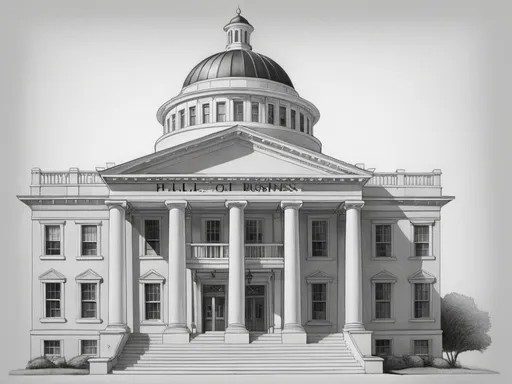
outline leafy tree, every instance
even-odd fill
[[[487,333],[491,327],[490,318],[488,313],[478,309],[473,298],[457,293],[451,293],[446,295],[441,301],[441,327],[443,331],[443,350],[447,355],[447,359],[451,366],[455,367],[457,364],[457,359],[460,353],[475,350],[482,352],[491,344],[491,338]]]

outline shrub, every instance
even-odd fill
[[[424,367],[424,363],[423,359],[419,356],[415,355],[404,355],[403,358],[404,361],[408,368],[409,367]]]
[[[56,366],[53,362],[44,357],[38,357],[31,360],[27,363],[26,369],[38,369],[51,368],[55,368]]]
[[[84,355],[80,355],[74,357],[67,362],[67,366],[71,368],[82,369],[87,369],[89,368],[89,364],[88,359],[89,361],[90,356]]]
[[[436,368],[440,368],[442,369],[449,368],[451,367],[450,363],[446,360],[442,358],[434,358],[432,362],[432,366]]]
[[[57,368],[65,368],[67,367],[66,360],[64,357],[55,357],[51,359],[51,362],[53,362]]]
[[[422,356],[422,357],[424,364],[425,367],[429,367],[433,366],[434,358],[430,356]]]
[[[407,368],[407,366],[403,358],[399,357],[391,356],[385,356],[384,359],[383,364],[383,368],[384,372],[388,372],[394,370],[398,370]]]

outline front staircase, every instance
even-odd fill
[[[171,375],[226,374],[363,374],[364,370],[354,358],[346,345],[342,334],[332,334],[326,335],[308,334],[307,344],[299,345],[282,344],[280,334],[251,334],[250,343],[243,345],[224,344],[224,332],[208,332],[194,337],[189,344],[162,344],[162,334],[132,334],[129,339],[112,373],[117,374],[167,374]]]

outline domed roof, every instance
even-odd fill
[[[289,77],[282,67],[273,60],[263,55],[257,53],[251,50],[241,49],[233,49],[220,52],[205,59],[194,67],[184,81],[183,86],[184,87],[203,80],[231,77],[250,77],[275,81],[294,88],[292,83]]]
[[[232,18],[228,24],[242,23],[244,24],[251,25],[246,18],[242,17],[239,13],[238,15]]]

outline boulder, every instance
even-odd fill
[[[44,357],[38,357],[31,360],[27,363],[26,369],[37,369],[52,368],[56,368],[56,366],[53,362],[48,359]]]
[[[423,359],[419,356],[415,355],[404,355],[403,358],[404,361],[407,366],[407,367],[411,368],[424,367],[424,363]]]
[[[82,369],[89,369],[89,364],[88,360],[90,359],[90,356],[84,355],[80,355],[74,357],[67,362],[67,366],[71,368]]]

